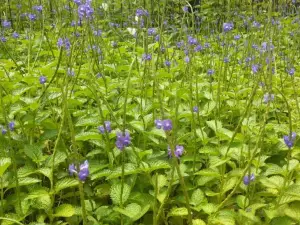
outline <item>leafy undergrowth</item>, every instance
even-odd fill
[[[119,1],[90,0],[58,1],[23,1],[11,0],[0,6],[1,18],[0,47],[0,127],[0,224],[60,225],[141,224],[243,225],[262,224],[282,225],[297,224],[300,219],[300,145],[298,141],[300,110],[299,100],[300,40],[299,2],[287,1],[272,4],[272,1],[232,1],[220,3],[216,0],[203,1],[192,8],[195,1]]]

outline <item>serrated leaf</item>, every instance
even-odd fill
[[[115,205],[120,205],[121,203],[121,190],[122,188],[120,183],[112,185],[110,193],[110,196],[112,200]],[[126,203],[127,199],[128,199],[131,191],[130,186],[128,184],[124,184],[123,186],[122,201],[123,204]]]
[[[284,178],[281,176],[272,176],[268,178],[261,178],[260,181],[262,184],[264,186],[268,188],[279,189],[281,188],[284,182]]]
[[[82,132],[84,133],[80,133],[75,136],[75,140],[78,141],[96,140],[100,140],[102,139],[100,134],[96,132]]]
[[[206,123],[210,129],[211,128],[215,133],[218,129],[222,128],[222,124],[221,121],[218,121],[212,120],[210,121],[206,121]]]
[[[11,164],[11,159],[9,158],[0,158],[0,177],[2,177],[2,176],[7,169]]]
[[[149,210],[150,206],[149,204],[147,205],[143,208],[138,204],[136,203],[132,203],[128,205],[127,205],[125,209],[120,208],[118,207],[114,207],[114,210],[124,215],[125,215],[131,219],[131,221],[135,221],[139,219]]]
[[[140,132],[144,132],[145,130],[144,131],[144,126],[142,122],[140,121],[131,121],[129,124],[136,130]]]
[[[25,177],[23,178],[19,178],[18,184],[20,185],[18,186],[24,186],[29,185],[40,182],[42,181],[39,179],[29,177]],[[8,188],[12,188],[16,187],[16,183],[14,182],[11,184],[10,184]]]
[[[100,125],[101,121],[99,117],[89,117],[87,118],[83,118],[79,119],[75,125],[76,126],[78,127],[83,126],[95,126]]]
[[[178,216],[182,217],[180,216],[187,216],[188,214],[188,209],[184,207],[179,207],[181,208],[172,208],[168,214],[168,217]]]
[[[196,206],[200,204],[204,201],[206,200],[205,196],[202,190],[200,189],[196,189],[192,194],[190,202],[192,205]]]
[[[63,189],[76,186],[77,184],[78,186],[78,180],[73,178],[64,178],[56,182],[54,189],[55,191],[55,193],[57,193]]]
[[[43,157],[42,149],[40,145],[36,144],[33,144],[29,145],[25,145],[24,147],[24,151],[25,155],[29,157],[33,162],[37,163],[42,161],[46,158]]]
[[[202,210],[207,214],[211,214],[215,212],[216,212],[217,208],[217,206],[215,204],[211,203],[207,203],[206,205],[205,203],[202,207]]]
[[[238,180],[238,178],[236,177],[232,177],[228,179],[227,179],[224,184],[223,186],[222,193],[225,193],[230,190],[233,189],[236,184]]]
[[[55,209],[55,214],[52,216],[57,217],[70,217],[74,215],[75,211],[72,205],[68,204],[63,204],[59,206]]]
[[[292,203],[288,206],[289,207],[284,208],[284,211],[285,215],[289,216],[291,218],[297,220],[295,221],[299,221],[300,219],[300,202],[294,202]]]

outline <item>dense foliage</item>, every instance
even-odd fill
[[[201,1],[155,0],[66,0],[32,1],[6,0],[0,7],[1,30],[0,35],[0,224],[60,225],[136,224],[211,225],[258,224],[287,225],[298,224],[300,220],[300,145],[298,139],[300,120],[300,53],[300,7],[296,0],[261,1],[239,0],[231,1],[205,0]]]

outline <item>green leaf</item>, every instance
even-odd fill
[[[55,214],[52,216],[57,217],[70,217],[74,215],[75,211],[72,205],[68,204],[63,204],[59,206],[55,209]]]
[[[284,208],[284,211],[285,215],[289,216],[291,218],[297,220],[295,221],[299,221],[300,219],[300,202],[298,201],[296,202],[291,203],[288,207]]]
[[[125,209],[120,208],[118,207],[114,207],[114,210],[124,215],[125,215],[131,219],[131,221],[136,221],[142,217],[145,213],[147,213],[150,208],[150,206],[149,204],[142,208],[139,204],[135,203],[130,203],[132,204],[127,205]]]
[[[192,225],[206,225],[206,224],[203,220],[199,219],[196,219],[192,221]]]
[[[179,207],[181,208],[172,208],[168,214],[168,217],[178,216],[182,217],[180,216],[186,216],[188,215],[188,211],[187,208],[183,207]]]
[[[83,118],[79,119],[75,125],[76,127],[85,126],[96,126],[101,125],[101,121],[99,117],[90,117],[86,118]]]
[[[30,145],[25,145],[24,150],[25,155],[29,157],[33,162],[38,163],[44,160],[45,158],[43,156],[42,150],[42,146],[41,146],[37,144],[34,144]]]
[[[206,205],[205,203],[202,207],[202,210],[207,214],[211,214],[215,212],[216,212],[217,208],[217,206],[215,204],[211,203],[207,203]]]
[[[40,182],[42,181],[39,179],[28,177],[24,177],[26,178],[19,178],[19,186],[24,186],[29,185]],[[8,188],[12,188],[16,187],[16,183],[14,182],[11,184],[10,184]]]
[[[46,212],[51,209],[52,205],[52,203],[51,198],[49,194],[44,194],[44,195],[39,197],[35,199],[34,199],[33,203],[33,207],[38,209],[42,209],[46,210]]]
[[[95,132],[82,132],[84,133],[80,133],[75,136],[75,140],[78,141],[96,140],[101,140],[101,135],[99,133]]]
[[[121,184],[117,183],[119,184],[116,184],[112,185],[110,193],[110,196],[114,204],[119,205],[121,204]],[[123,186],[122,201],[123,204],[126,203],[126,202],[129,197],[131,190],[129,185],[128,184],[124,184]]]
[[[144,132],[145,131],[143,123],[140,121],[132,121],[129,123],[130,125],[131,126],[136,130],[140,132]]]
[[[215,132],[219,129],[222,128],[222,123],[219,121],[212,120],[210,121],[206,121],[206,123],[209,127],[210,128]]]
[[[245,209],[249,204],[249,199],[242,195],[238,195],[236,199],[236,201],[238,205],[240,208]]]
[[[2,176],[7,169],[11,164],[11,159],[9,158],[0,158],[0,177],[2,177]]]
[[[230,190],[233,189],[236,184],[238,180],[238,178],[236,177],[232,177],[226,180],[224,185],[223,186],[222,193],[225,193]]]
[[[196,189],[192,194],[190,202],[192,205],[196,206],[200,204],[204,201],[206,200],[205,196],[202,190],[200,189]]]
[[[55,184],[54,190],[55,188],[55,193],[57,193],[61,190],[66,188],[73,187],[77,185],[78,185],[78,180],[73,178],[64,178],[60,180]]]

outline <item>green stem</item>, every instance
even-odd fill
[[[83,225],[87,225],[87,219],[86,210],[84,196],[83,182],[82,182],[79,180],[78,179],[79,184],[78,184],[80,196],[81,207],[82,211]]]

